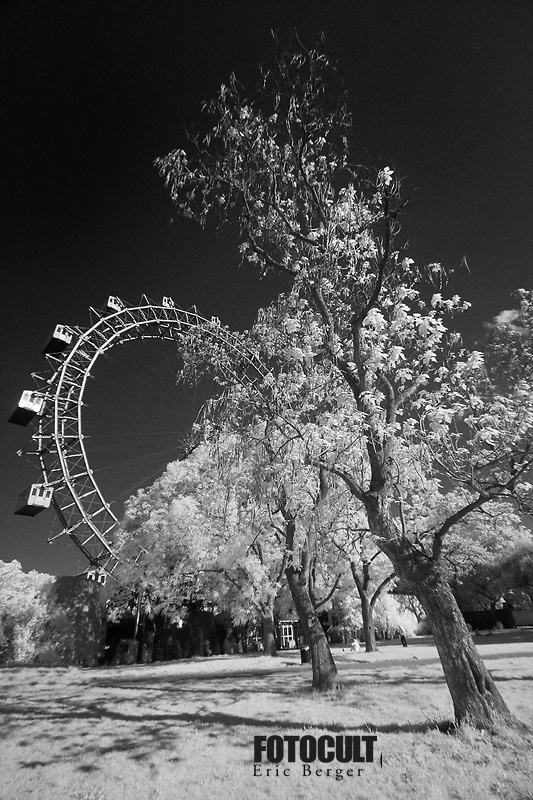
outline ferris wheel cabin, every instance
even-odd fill
[[[44,407],[44,399],[39,393],[29,390],[23,392],[18,404],[9,417],[8,421],[14,424],[25,426],[37,415],[42,415]]]
[[[55,355],[65,351],[72,342],[73,336],[66,326],[61,325],[57,325],[52,335],[46,344],[42,352],[45,355]]]
[[[92,568],[87,571],[86,576],[87,579],[98,583],[105,586],[106,580],[106,574],[104,570],[97,568]]]
[[[107,309],[111,311],[118,312],[122,311],[125,307],[124,302],[119,298],[115,296],[109,296],[107,302]]]
[[[20,495],[14,514],[32,517],[44,510],[50,507],[53,494],[53,488],[44,484],[32,484],[32,486]]]

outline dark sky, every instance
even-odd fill
[[[230,240],[219,241],[190,227],[170,224],[171,205],[152,160],[183,144],[183,124],[200,123],[200,102],[211,97],[232,71],[249,87],[255,82],[258,62],[268,61],[272,48],[270,31],[296,28],[304,42],[313,43],[323,29],[329,54],[336,59],[350,94],[357,154],[363,159],[381,159],[403,174],[413,205],[403,227],[414,258],[457,266],[465,254],[471,271],[460,276],[456,289],[474,304],[471,313],[461,323],[469,341],[482,335],[482,323],[512,304],[513,289],[532,286],[532,192],[533,2],[527,0],[197,0],[5,0],[0,8],[1,209],[0,256],[2,262],[0,407],[6,420],[24,388],[32,388],[31,373],[44,365],[41,349],[56,324],[89,325],[89,306],[103,306],[110,293],[135,304],[144,292],[155,301],[168,294],[185,308],[195,303],[205,316],[215,314],[235,329],[251,324],[255,309],[272,295],[274,282],[259,283],[252,271],[241,268]],[[197,398],[180,394],[180,412],[169,420],[173,388],[172,364],[163,366],[164,346],[107,360],[96,373],[89,412],[95,460],[115,497],[164,467],[179,429]],[[40,475],[15,454],[29,441],[29,429],[0,424],[0,560],[21,560],[23,567],[60,574],[81,571],[85,563],[64,537],[49,547],[46,537],[55,531],[52,511],[31,519],[12,515],[17,495]],[[143,430],[126,468],[121,442],[135,440],[134,410],[154,422],[153,437]],[[162,442],[159,466],[149,459],[157,441]],[[124,395],[135,396],[135,408],[122,404]]]

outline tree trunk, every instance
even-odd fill
[[[363,633],[366,652],[372,652],[377,651],[377,647],[375,631],[375,627],[373,621],[373,607],[367,593],[363,591],[360,595],[363,627]]]
[[[411,589],[425,610],[433,635],[453,704],[456,724],[469,724],[476,728],[495,731],[505,725],[516,723],[494,683],[493,679],[479,655],[448,583],[440,573],[439,566],[425,554],[415,549],[411,543],[404,539],[379,543],[391,559],[402,582]]]
[[[314,690],[323,692],[334,690],[337,686],[337,669],[333,659],[327,638],[311,600],[303,572],[290,567],[285,571],[293,600],[303,629],[306,642],[310,649],[313,678],[312,686]]]
[[[264,654],[273,657],[277,655],[277,651],[275,635],[275,626],[273,616],[272,614],[264,614],[262,617],[262,641]]]
[[[368,573],[367,571],[362,581],[359,576],[355,564],[351,560],[350,565],[353,578],[356,585],[361,603],[361,607],[363,627],[363,634],[366,652],[373,652],[377,650],[375,631],[373,620],[373,613],[374,605],[370,600],[365,584],[368,584]]]
[[[437,575],[419,582],[416,588],[416,595],[425,610],[439,655],[454,707],[455,718],[458,724],[466,723],[478,728],[494,730],[514,722],[513,716],[508,709],[483,661],[474,645],[466,624],[448,584],[442,577]]]

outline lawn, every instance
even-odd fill
[[[424,641],[405,648],[388,643],[373,654],[334,650],[343,688],[335,695],[313,696],[310,690],[310,666],[300,664],[299,652],[283,653],[276,660],[254,655],[213,657],[161,664],[88,670],[11,668],[1,670],[1,697],[0,800],[152,800],[224,800],[348,798],[355,800],[463,800],[533,800],[533,733],[512,730],[493,737],[482,732],[445,730],[453,712],[434,646]],[[265,775],[268,764],[254,777],[253,754],[254,735],[376,735],[374,762],[350,764],[311,764],[312,774],[304,777],[302,762],[280,762],[280,772],[290,769],[290,775]],[[480,650],[511,710],[533,729],[533,632],[519,632],[514,635],[497,635],[480,638]],[[343,769],[342,780],[336,779],[336,769]]]

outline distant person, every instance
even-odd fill
[[[400,640],[403,647],[408,647],[406,638],[405,631],[403,628],[399,628],[400,636]]]

